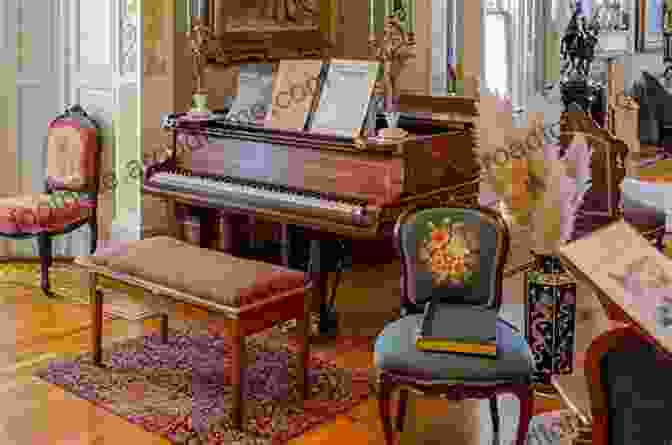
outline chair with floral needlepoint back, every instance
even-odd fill
[[[456,306],[456,324],[471,310],[491,309],[498,312],[501,304],[503,269],[509,250],[510,236],[505,222],[497,212],[486,208],[445,207],[441,208],[420,207],[409,210],[400,216],[395,227],[395,243],[402,259],[402,317],[386,326],[375,341],[374,360],[380,376],[379,405],[387,445],[391,445],[395,438],[390,412],[391,394],[396,388],[401,388],[395,429],[402,432],[409,389],[429,395],[440,395],[453,400],[472,399],[489,399],[493,426],[495,444],[499,442],[499,422],[497,395],[501,393],[513,393],[520,401],[520,415],[515,445],[524,445],[531,414],[532,397],[531,382],[534,365],[531,351],[523,335],[512,325],[500,318],[496,320],[497,352],[496,358],[448,353],[426,352],[416,348],[416,333],[422,316],[423,304],[431,299]]]
[[[26,239],[37,238],[41,263],[41,288],[48,296],[52,296],[49,280],[49,268],[53,262],[52,249],[52,237],[69,233],[88,223],[91,229],[91,254],[95,251],[97,243],[97,198],[99,182],[98,171],[100,152],[99,130],[97,125],[79,105],[74,105],[50,122],[47,137],[47,175],[44,193],[34,193],[0,199],[0,237],[12,239]]]

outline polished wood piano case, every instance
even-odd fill
[[[384,226],[393,224],[400,213],[409,206],[429,202],[441,205],[459,200],[474,203],[477,199],[480,168],[473,149],[473,135],[470,126],[458,127],[434,120],[430,116],[402,115],[398,125],[410,132],[408,138],[393,142],[374,139],[353,139],[303,132],[286,131],[226,122],[193,123],[180,120],[181,115],[177,114],[166,118],[164,126],[174,134],[173,157],[147,170],[143,191],[182,204],[222,210],[233,213],[251,214],[270,221],[296,225],[349,238],[377,238],[384,234]],[[152,182],[157,173],[176,170],[188,176],[239,178],[247,184],[275,187],[289,193],[307,193],[328,201],[363,203],[369,220],[367,224],[337,222],[320,216],[319,211],[297,211],[286,206],[276,208],[253,202],[229,203],[216,200],[206,193],[191,193],[167,189]],[[180,136],[207,140],[201,147],[185,147],[178,143]]]

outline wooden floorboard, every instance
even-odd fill
[[[0,443],[37,443],[67,445],[94,445],[128,443],[136,445],[171,444],[167,441],[57,387],[32,378],[31,373],[55,357],[71,357],[88,350],[90,332],[87,306],[23,295],[22,298],[0,300],[0,313],[5,316],[0,326],[0,355],[3,359],[0,368]],[[478,414],[478,401],[469,401],[458,404],[445,401],[411,398],[407,429],[402,437],[402,443],[444,443],[448,436],[450,443],[479,444],[480,420]],[[364,318],[362,335],[374,335],[382,329],[389,314],[380,313],[381,302],[399,301],[398,288],[399,264],[374,269],[358,268],[344,277],[344,288],[339,294],[339,311]],[[291,444],[384,444],[375,397],[348,413],[293,440]],[[158,327],[155,321],[133,322],[122,320],[106,320],[104,326],[104,338],[106,343],[122,338],[150,332]],[[372,365],[371,350],[354,347],[338,355],[339,365],[350,367],[367,367]],[[543,412],[562,408],[560,401],[545,399],[536,404],[535,411]],[[205,318],[203,313],[185,306],[181,309],[181,317],[187,320]],[[346,335],[358,335],[355,331]],[[366,283],[377,283],[375,287]]]

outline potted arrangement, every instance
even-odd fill
[[[565,151],[559,144],[546,143],[541,119],[533,115],[529,120],[529,129],[513,129],[511,125],[500,127],[499,141],[487,136],[480,155],[484,172],[483,185],[491,190],[497,198],[496,205],[511,228],[529,231],[532,251],[535,261],[526,276],[525,294],[525,331],[537,364],[537,381],[544,386],[549,385],[551,374],[572,372],[576,287],[576,282],[565,270],[555,252],[558,246],[571,240],[578,211],[590,186],[590,161],[592,152],[584,136],[577,133]],[[498,98],[494,118],[499,126],[511,111],[510,101]]]

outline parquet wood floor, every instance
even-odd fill
[[[98,445],[127,443],[137,445],[170,445],[167,441],[56,387],[31,377],[32,372],[54,358],[74,356],[88,349],[90,336],[88,312],[85,307],[48,299],[37,292],[27,293],[19,288],[3,287],[0,301],[0,444]],[[476,402],[469,401],[458,404],[440,400],[416,399],[412,397],[406,430],[401,439],[401,444],[479,444],[479,419]],[[291,444],[384,444],[378,417],[376,400],[374,398],[356,407],[353,411],[293,440]],[[371,301],[371,292],[365,290],[361,283],[386,283],[377,287],[376,295],[398,300],[398,266],[392,265],[380,274],[388,274],[388,280],[380,280],[372,270],[355,272],[344,278],[344,290],[339,293],[339,311],[361,315],[372,320],[371,329],[374,334],[385,326],[384,314],[376,318],[376,303]],[[158,327],[154,321],[130,322],[123,320],[107,320],[104,326],[104,340],[108,341],[150,332]],[[354,347],[338,356],[343,365],[362,367],[372,365],[372,351]],[[540,399],[536,407],[538,412],[562,408],[559,401]],[[185,319],[202,318],[204,313],[185,307],[181,314]]]

